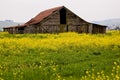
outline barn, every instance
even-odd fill
[[[63,6],[59,6],[61,7],[57,7],[40,12],[40,13],[36,16],[24,24],[22,25],[14,26],[10,27],[6,27],[5,26],[4,31],[7,31],[12,34],[16,34],[31,33],[55,33],[70,32],[86,33],[106,33],[106,27],[108,26],[105,26],[97,24],[90,23],[84,20],[75,14],[67,8]]]

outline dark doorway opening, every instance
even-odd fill
[[[60,10],[60,24],[66,24],[66,10],[64,8]]]
[[[19,29],[18,27],[18,33],[23,34],[24,32],[24,27],[20,27]]]

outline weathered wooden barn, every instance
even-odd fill
[[[106,26],[90,23],[86,21],[81,18],[65,7],[63,6],[59,6],[61,7],[58,7],[46,10],[40,13],[29,21],[22,25],[15,26],[11,27],[8,27],[4,28],[4,31],[8,31],[8,32],[13,34],[16,33],[22,34],[23,33],[54,33],[69,32],[87,33],[105,33],[106,31]]]

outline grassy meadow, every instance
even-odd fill
[[[105,34],[80,34],[72,32],[67,33],[53,34],[9,34],[5,32],[1,32],[0,35],[0,80],[120,80],[120,32],[118,31],[109,31]]]

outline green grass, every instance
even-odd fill
[[[94,68],[95,69],[93,73],[95,74],[98,72],[104,71],[104,74],[110,76],[111,78],[112,69],[114,65],[113,62],[117,62],[118,65],[120,65],[120,33],[115,31],[113,32],[109,32],[106,34],[93,34],[95,35],[89,34],[82,34],[72,33],[52,34],[14,34],[0,33],[0,80],[79,80],[83,78],[81,77],[86,75],[86,71],[90,71]],[[120,68],[119,70],[119,76],[120,74]]]

